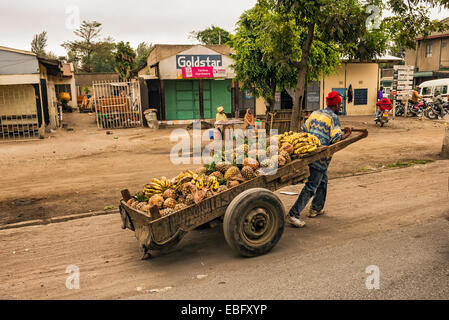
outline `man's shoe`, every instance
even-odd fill
[[[309,211],[309,218],[313,218],[318,216],[323,215],[325,214],[324,210],[318,211],[311,209]]]
[[[302,228],[305,227],[306,223],[295,217],[288,215],[287,220],[288,223],[294,227],[298,228]]]

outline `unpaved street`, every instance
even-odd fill
[[[448,194],[449,160],[410,167],[330,180],[327,207],[328,215],[313,220],[307,218],[308,226],[301,230],[287,228],[279,244],[267,255],[249,259],[239,257],[227,246],[220,226],[213,229],[197,230],[187,235],[179,246],[150,260],[141,261],[135,237],[130,230],[120,230],[120,219],[117,214],[83,219],[62,223],[0,231],[0,298],[13,299],[128,299],[242,299],[391,298],[428,298],[449,299],[449,221],[442,219],[442,213],[449,209]],[[365,288],[365,268],[371,265],[378,266],[380,271],[380,290],[370,291]],[[75,265],[80,268],[81,290],[68,290],[65,286],[68,265]],[[287,209],[293,202],[295,197],[281,195]],[[301,186],[285,188],[290,191],[298,190]],[[160,292],[149,292],[153,289],[164,289]],[[208,275],[198,280],[197,275]]]
[[[156,131],[147,128],[114,130],[111,135],[107,135],[105,130],[97,129],[93,115],[75,113],[65,115],[65,120],[74,131],[67,131],[60,129],[48,139],[25,142],[0,142],[1,191],[0,196],[0,225],[36,219],[48,219],[52,217],[102,210],[106,206],[117,206],[120,198],[120,190],[128,188],[133,192],[138,191],[154,177],[172,177],[184,169],[198,167],[198,165],[173,165],[169,160],[170,148],[177,142],[171,142],[169,138],[173,128]],[[439,159],[444,129],[443,124],[435,122],[401,118],[391,122],[384,128],[374,127],[371,115],[362,117],[342,117],[342,126],[351,125],[357,128],[368,128],[369,137],[337,153],[329,171],[330,178],[362,172],[369,172],[381,165],[395,162],[399,160],[430,159]]]

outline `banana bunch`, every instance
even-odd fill
[[[308,153],[314,151],[318,148],[317,145],[314,145],[309,144],[296,148],[294,152],[297,156],[298,155],[305,153]]]
[[[199,190],[206,189],[212,190],[214,191],[218,189],[219,187],[219,183],[217,178],[213,176],[197,175],[195,174],[190,182],[196,186]]]
[[[174,189],[177,189],[183,185],[183,184],[192,180],[195,174],[193,171],[189,170],[182,172],[172,180],[172,184],[174,185]]]
[[[217,178],[218,177],[212,176],[207,176],[206,179],[206,188],[210,190],[214,191],[218,190],[219,186],[219,182]]]
[[[160,179],[153,178],[151,182],[151,183],[148,184],[144,186],[144,188],[143,193],[148,197],[159,194],[163,194],[165,190],[172,188],[173,186],[172,182],[165,177],[163,177]]]
[[[280,144],[288,143],[292,145],[294,149],[294,154],[298,155],[301,154],[311,152],[317,149],[321,144],[320,140],[314,135],[302,132],[295,132],[289,131],[291,132],[287,132],[280,136],[279,141]]]

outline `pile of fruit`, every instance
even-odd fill
[[[194,172],[190,170],[184,171],[172,179],[163,178],[159,179],[153,178],[150,183],[144,186],[142,190],[127,202],[133,208],[150,214],[150,209],[153,205],[158,207],[162,217],[184,209],[191,205],[200,203],[203,199],[208,198],[253,179],[260,175],[267,174],[271,170],[282,167],[303,154],[309,153],[321,146],[319,139],[312,135],[301,132],[287,132],[281,135],[273,136],[270,141],[270,145],[265,149],[258,149],[258,145],[248,145],[248,141],[232,150],[227,151],[223,149],[218,155],[211,152],[212,161]]]

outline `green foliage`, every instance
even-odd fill
[[[139,67],[145,64],[147,60],[149,54],[152,48],[152,44],[148,44],[147,42],[141,42],[138,46],[136,50],[136,63],[137,67]]]
[[[90,63],[92,67],[92,72],[113,72],[115,71],[114,67],[115,63],[114,57],[115,49],[115,44],[111,38],[107,38],[102,41],[96,43],[95,49],[92,54],[90,59]]]
[[[234,68],[238,80],[242,82],[244,90],[249,90],[257,97],[262,96],[272,105],[274,101],[274,94],[276,89],[290,88],[295,87],[298,77],[298,71],[299,63],[302,57],[302,50],[306,37],[307,29],[302,25],[298,25],[293,11],[287,11],[283,12],[275,10],[275,2],[270,0],[259,0],[253,8],[243,13],[237,23],[236,35],[232,38],[232,44],[236,52],[233,57],[235,61]],[[315,33],[316,39],[312,44],[311,52],[308,61],[309,68],[308,77],[310,81],[318,79],[320,75],[332,73],[340,63],[339,52],[335,45],[321,41],[322,34],[318,29]]]
[[[129,42],[124,43],[122,40],[121,42],[117,43],[116,47],[116,51],[114,57],[115,66],[115,70],[118,74],[121,80],[129,80],[131,77],[131,72],[136,66],[136,54],[132,47],[130,46]]]
[[[47,33],[48,32],[44,31],[36,35],[35,34],[31,43],[31,51],[40,57],[45,57],[46,53],[45,49],[47,45]]]
[[[225,44],[229,42],[232,38],[232,34],[225,30],[217,26],[212,25],[212,26],[201,31],[192,31],[189,36],[197,40],[202,44],[207,45],[214,45]]]
[[[149,200],[149,199],[143,192],[139,192],[134,195],[134,199],[135,199],[140,202],[148,202]]]
[[[80,69],[86,72],[92,72],[94,68],[93,67],[92,56],[94,52],[98,49],[99,42],[95,41],[99,36],[101,32],[101,23],[94,21],[83,21],[79,29],[75,30],[74,34],[82,40],[66,41],[61,46],[65,48],[68,52],[68,62],[72,62],[76,69]],[[78,64],[81,63],[81,66]]]

